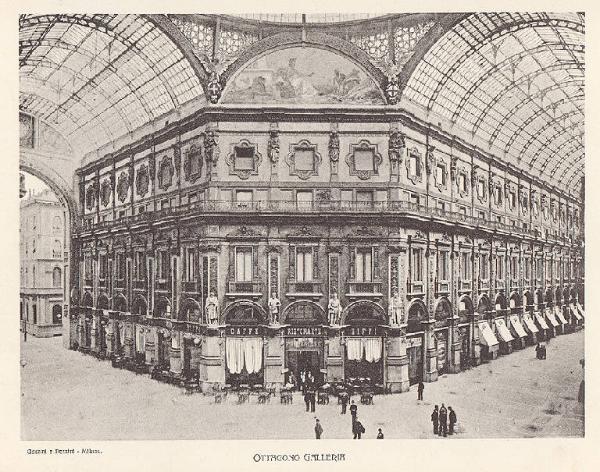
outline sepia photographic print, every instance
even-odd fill
[[[62,454],[101,454],[95,441],[180,440],[341,440],[418,439],[431,449],[462,439],[585,438],[584,335],[587,316],[585,290],[585,85],[586,13],[562,10],[379,13],[200,13],[164,14],[21,13],[18,17],[20,236],[20,439],[47,453],[66,441]],[[343,442],[336,442],[328,458],[305,459],[303,448],[299,461],[344,461]],[[247,463],[269,462],[258,447]]]

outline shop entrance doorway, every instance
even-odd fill
[[[312,378],[316,385],[322,385],[322,379],[320,355],[318,350],[300,350],[296,351],[288,351],[288,368],[291,374],[295,377],[297,385],[301,388]]]

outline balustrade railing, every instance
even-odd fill
[[[272,200],[245,202],[239,202],[215,200],[205,200],[175,207],[164,208],[156,211],[149,211],[139,214],[120,218],[113,221],[105,221],[91,224],[88,219],[82,229],[87,230],[93,229],[97,230],[121,224],[129,225],[148,222],[155,220],[183,215],[211,213],[260,213],[264,214],[284,212],[305,214],[340,213],[350,212],[371,214],[382,213],[397,213],[422,217],[439,218],[447,222],[460,223],[489,230],[500,231],[523,236],[539,236],[540,232],[534,229],[527,230],[499,222],[438,208],[430,208],[422,204],[404,201],[385,201],[367,202],[332,200],[308,202],[300,202],[288,200]]]

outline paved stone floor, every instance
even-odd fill
[[[109,362],[64,349],[60,338],[37,339],[30,337],[26,343],[21,342],[22,406],[22,439],[30,440],[180,439],[312,439],[315,414],[324,427],[323,438],[351,438],[351,418],[340,414],[340,408],[335,401],[328,406],[317,405],[316,414],[306,413],[299,394],[292,405],[281,405],[277,398],[266,405],[257,405],[254,397],[251,404],[237,405],[231,397],[225,404],[214,405],[212,397],[200,394],[186,395],[179,389],[127,371],[112,368]],[[584,372],[578,361],[583,358],[584,334],[579,332],[554,338],[548,345],[547,361],[536,360],[533,346],[457,375],[444,375],[437,382],[425,384],[424,401],[417,401],[414,387],[407,393],[376,397],[374,406],[359,405],[358,415],[366,429],[365,438],[374,438],[381,427],[387,438],[434,438],[429,420],[433,405],[444,403],[453,407],[458,414],[459,432],[449,440],[461,438],[566,437],[582,437],[584,429],[583,407],[577,402],[578,390]]]

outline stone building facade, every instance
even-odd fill
[[[441,373],[455,373],[545,337],[566,332],[581,324],[579,307],[583,306],[582,202],[518,168],[405,111],[373,106],[280,107],[215,105],[170,124],[118,151],[87,163],[78,172],[82,227],[73,239],[74,272],[70,322],[73,344],[85,350],[119,353],[150,364],[167,363],[173,373],[199,377],[204,390],[238,382],[280,386],[304,368],[323,381],[347,380],[360,376],[390,392],[406,391],[412,382],[436,380]]]
[[[63,273],[64,225],[64,216],[65,210],[52,192],[48,190],[22,200],[20,206],[20,310],[21,328],[36,336],[45,337],[62,334],[63,298],[64,277]]]

